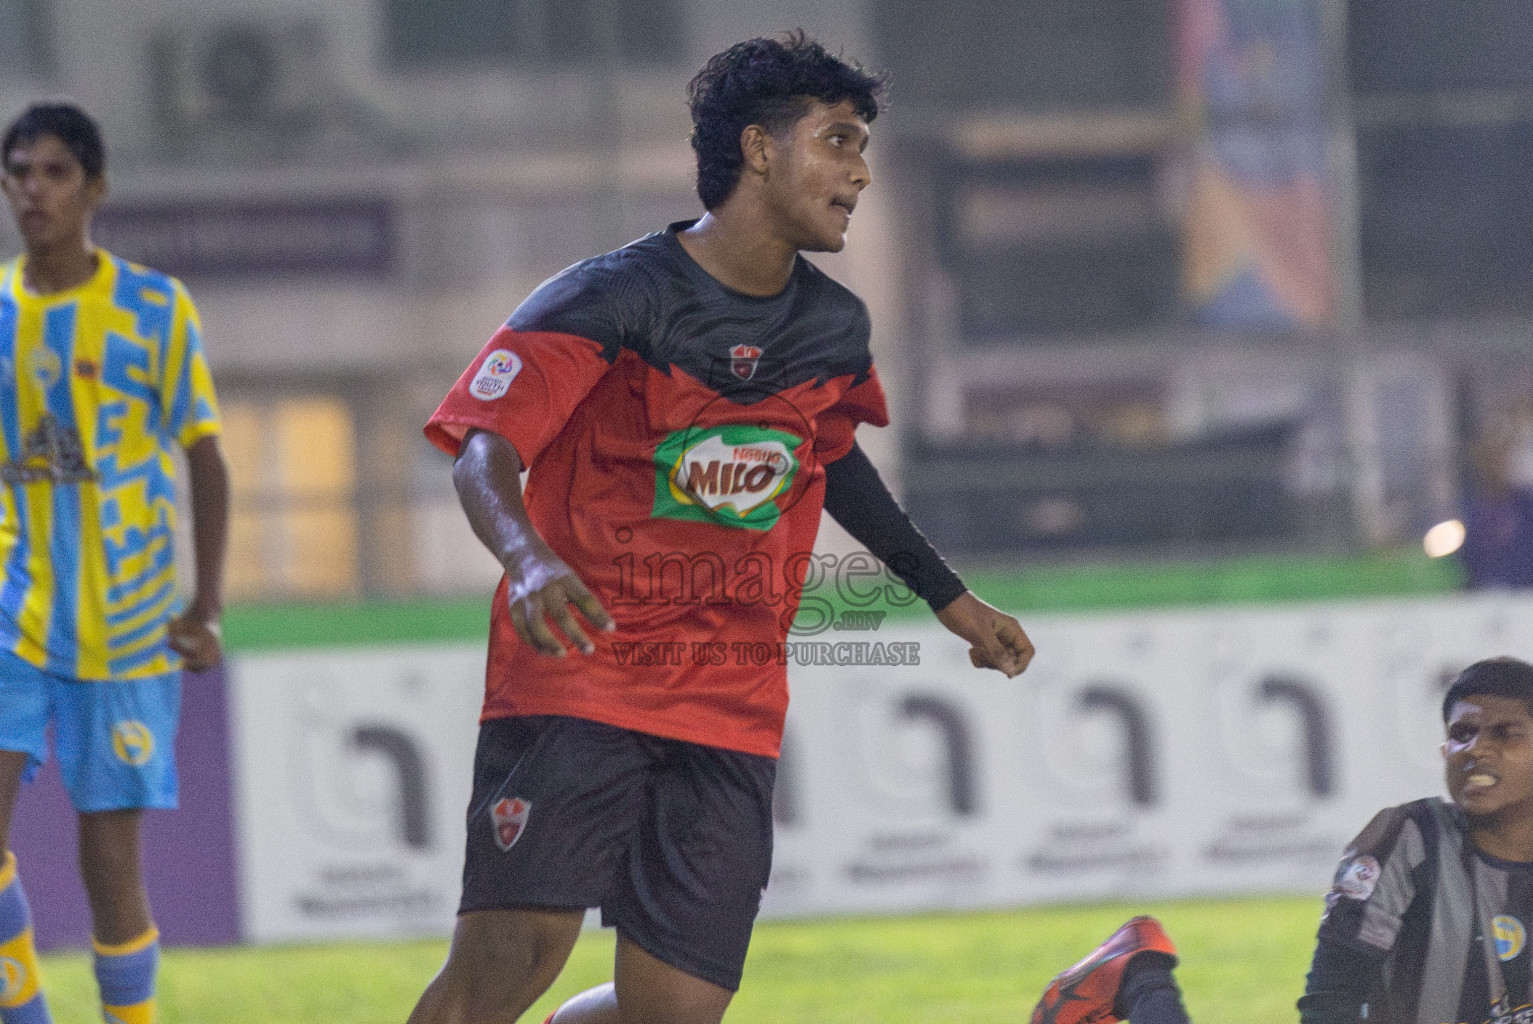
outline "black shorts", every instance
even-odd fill
[[[601,908],[603,922],[666,964],[727,989],[737,990],[754,920],[770,873],[772,845],[772,792],[777,762],[772,758],[657,737],[574,717],[530,716],[489,721],[480,726],[460,912],[511,908]]]

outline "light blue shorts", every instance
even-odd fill
[[[47,757],[49,723],[62,777],[76,810],[84,812],[137,808],[175,808],[179,802],[174,747],[180,704],[180,671],[128,681],[83,681],[48,674],[8,651],[0,651],[0,749],[28,754],[23,780],[31,781]]]

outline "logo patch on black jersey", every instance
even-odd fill
[[[471,382],[468,390],[473,397],[482,401],[490,401],[504,396],[523,365],[521,358],[515,353],[505,349],[497,349],[487,357]]]
[[[653,517],[710,522],[737,528],[765,530],[775,525],[781,513],[774,499],[790,490],[799,465],[793,453],[803,439],[783,431],[748,425],[733,424],[709,428],[694,428],[670,434],[655,451],[657,475]]]
[[[744,344],[734,346],[730,349],[731,365],[732,374],[742,380],[750,380],[755,376],[762,353],[760,348]]]
[[[1366,853],[1353,858],[1340,873],[1334,887],[1335,892],[1344,897],[1358,901],[1365,901],[1372,895],[1381,873],[1381,867],[1376,858]]]
[[[1523,950],[1526,944],[1526,930],[1521,921],[1515,917],[1508,915],[1497,915],[1492,920],[1492,930],[1497,955],[1501,961],[1509,961],[1516,958]]]

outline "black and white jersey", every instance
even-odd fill
[[[1405,1024],[1533,1024],[1533,957],[1527,949],[1528,924],[1533,921],[1533,864],[1507,862],[1477,851],[1470,840],[1462,811],[1440,798],[1429,798],[1381,811],[1354,841],[1339,865],[1319,932],[1320,947],[1341,947],[1357,955],[1356,968],[1372,972],[1365,1020]]]

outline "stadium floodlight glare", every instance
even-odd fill
[[[1460,520],[1452,519],[1438,524],[1430,528],[1424,536],[1423,545],[1426,554],[1433,558],[1440,558],[1456,552],[1463,545],[1466,535],[1466,528]]]

